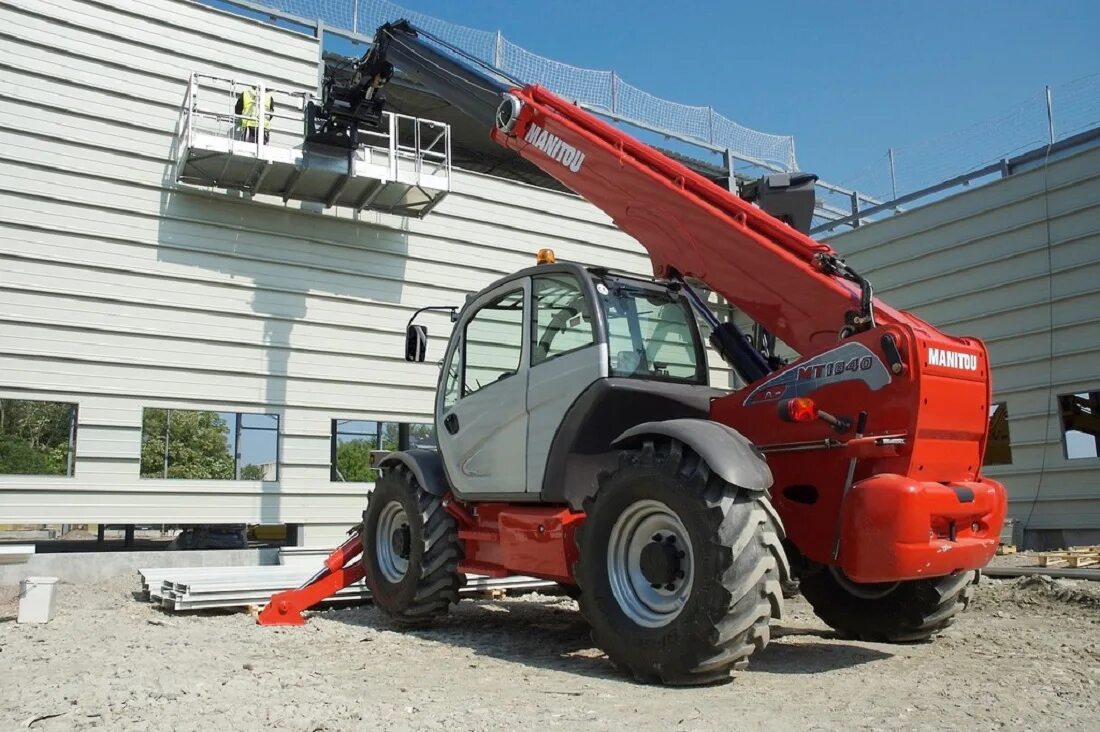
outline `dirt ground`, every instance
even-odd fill
[[[48,625],[17,625],[15,587],[0,587],[0,729],[254,730],[557,729],[613,730],[792,729],[954,730],[1021,729],[1100,730],[1100,582],[982,580],[973,606],[951,630],[931,643],[898,646],[837,640],[799,598],[790,602],[770,646],[727,686],[672,690],[635,684],[621,676],[592,644],[573,602],[562,597],[531,596],[463,602],[438,628],[410,633],[394,631],[380,612],[369,606],[316,613],[305,628],[262,628],[243,611],[172,615],[134,599],[139,582],[135,576],[95,585],[60,585],[57,618]]]

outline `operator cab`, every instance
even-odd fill
[[[458,316],[443,360],[435,407],[437,436],[452,490],[464,500],[567,501],[551,484],[565,481],[564,470],[579,453],[603,455],[611,451],[610,440],[656,413],[666,417],[705,416],[708,399],[718,392],[709,388],[706,355],[691,303],[680,286],[570,263],[553,263],[551,254],[540,264],[504,278],[470,298]],[[421,362],[425,359],[426,329],[410,323],[405,358]]]

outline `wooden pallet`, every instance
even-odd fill
[[[1040,552],[1038,558],[1040,567],[1048,567],[1067,566],[1071,568],[1082,568],[1100,564],[1100,546],[1091,546],[1087,547],[1074,547],[1061,551]]]
[[[490,588],[488,589],[482,590],[476,593],[475,597],[488,600],[501,600],[507,597],[507,590],[500,588]]]
[[[1015,554],[1017,553],[1017,547],[1014,545],[1002,544],[997,547],[996,554],[999,556]]]

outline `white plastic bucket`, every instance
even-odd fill
[[[20,596],[17,623],[47,623],[54,617],[55,599],[55,591],[58,580],[56,577],[29,577],[20,582]]]

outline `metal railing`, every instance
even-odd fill
[[[823,234],[842,226],[859,227],[864,219],[878,214],[900,210],[900,205],[914,202],[962,186],[968,186],[973,181],[995,175],[1004,178],[1013,174],[1022,166],[1060,154],[1068,150],[1100,141],[1100,128],[1095,128],[1046,146],[1040,147],[1011,158],[1004,159],[865,209],[861,209],[853,197],[852,214],[821,224],[811,229],[811,234]]]
[[[249,150],[258,160],[271,157],[269,148],[301,149],[304,143],[306,107],[314,98],[313,93],[269,87],[260,81],[248,81],[191,73],[180,113],[176,134],[180,142],[176,164],[182,164],[190,148],[210,146],[210,138],[233,142],[224,148],[234,153]],[[416,177],[446,175],[449,179],[451,172],[451,128],[445,123],[387,111],[383,113],[383,124],[377,128],[364,128],[359,131],[360,146],[350,154],[380,165],[367,155],[376,153],[385,158],[390,180],[397,180],[399,172],[412,172]],[[255,93],[255,102],[250,114],[239,114],[234,110],[238,99],[248,89]],[[266,109],[269,97],[273,102],[273,110]]]
[[[323,6],[306,0],[300,3],[264,0],[197,0],[259,20],[313,35],[323,49],[326,37],[335,37],[346,40],[366,48],[373,42],[373,36],[360,32],[368,27],[372,35],[374,28],[357,10],[353,23],[343,23],[344,16],[339,12],[334,13],[337,3]],[[668,126],[626,115],[617,103],[606,108],[579,100],[581,105],[601,116],[673,139],[722,157],[726,168],[732,172],[735,163],[742,163],[754,169],[757,174],[764,172],[785,172],[789,166],[751,155],[745,149],[735,149],[709,136],[702,138],[673,130]],[[874,206],[882,203],[881,199],[818,179],[818,187],[827,193],[854,199],[858,206]],[[849,211],[819,200],[815,216],[828,220],[839,219],[848,215]],[[284,6],[298,8],[300,13],[289,12]],[[500,60],[499,54],[494,53],[490,64]],[[319,67],[318,86],[320,90],[322,72]],[[348,6],[358,9],[360,5],[356,2]],[[396,15],[383,20],[396,20]],[[443,21],[428,24],[437,30],[435,24]]]
[[[264,146],[270,144],[261,132],[268,132],[275,124],[275,120],[287,120],[295,124],[295,129],[304,129],[304,108],[311,95],[306,92],[285,90],[267,86],[261,81],[245,81],[202,74],[191,73],[180,113],[180,123],[177,129],[177,135],[183,143],[181,150],[194,145],[196,132],[237,141],[246,141],[248,128],[256,130],[254,140],[256,157],[262,157]],[[239,96],[248,90],[254,90],[256,95],[253,114],[236,114],[235,107]],[[273,110],[266,110],[269,96],[273,103]],[[281,111],[289,106],[294,110],[293,114]],[[246,126],[245,122],[253,122],[253,127]]]

